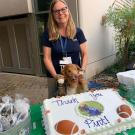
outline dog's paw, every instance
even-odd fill
[[[63,84],[64,82],[64,76],[60,74],[57,74],[56,77],[56,79],[59,84]]]
[[[57,80],[58,84],[64,84],[64,79],[59,79]]]

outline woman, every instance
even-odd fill
[[[61,72],[61,68],[62,68],[64,64],[69,64],[71,63],[79,65],[82,69],[84,71],[85,71],[87,63],[87,51],[86,40],[84,35],[81,29],[76,27],[72,18],[72,16],[67,4],[64,0],[53,0],[50,7],[50,10],[48,22],[48,27],[46,31],[44,32],[43,37],[43,47],[44,59],[44,63],[48,72],[47,73],[48,78],[49,98],[53,96],[55,96],[56,86],[55,80],[57,77]]]

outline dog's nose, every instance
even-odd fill
[[[75,80],[79,79],[78,78],[78,75],[74,75],[72,79]]]

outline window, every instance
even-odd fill
[[[50,4],[52,0],[36,0],[36,10],[37,12],[49,10]]]
[[[41,42],[41,38],[42,34],[47,26],[48,16],[50,4],[52,0],[35,0],[34,2],[35,6],[34,4],[35,10],[35,16],[37,24],[37,31],[38,35],[37,33],[38,37],[39,49],[40,52],[39,53],[40,57],[41,69],[42,74],[45,74],[46,72],[45,67],[43,61],[43,51]]]

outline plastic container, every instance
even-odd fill
[[[28,135],[30,133],[31,127],[31,123],[30,114],[25,120],[21,122],[17,125],[13,127],[6,131],[2,132],[0,132],[0,135]]]
[[[129,87],[135,86],[135,70],[128,70],[130,71],[121,72],[117,73],[117,76],[118,80],[121,84],[125,84],[127,86],[131,86]]]

